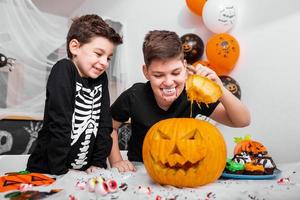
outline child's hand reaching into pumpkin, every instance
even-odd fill
[[[130,161],[126,160],[122,160],[118,161],[114,163],[112,163],[111,167],[113,168],[117,168],[119,172],[135,171],[136,171],[136,168],[135,167]]]

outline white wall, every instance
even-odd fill
[[[242,92],[242,100],[249,108],[252,114],[252,124],[246,128],[235,129],[218,125],[225,137],[228,145],[228,155],[232,156],[233,146],[233,138],[250,134],[252,138],[261,141],[269,150],[270,155],[274,158],[275,162],[283,162],[300,161],[300,154],[298,150],[300,146],[300,107],[297,103],[300,98],[300,82],[298,81],[300,70],[298,59],[300,55],[300,0],[237,0],[239,13],[235,27],[229,32],[239,41],[241,53],[239,61],[234,70],[230,75],[239,82]],[[141,68],[143,61],[141,48],[144,36],[149,30],[158,29],[166,29],[175,31],[180,35],[191,33],[198,34],[205,42],[212,35],[203,25],[201,17],[192,14],[188,9],[184,0],[153,0],[149,1],[141,0],[90,0],[83,4],[78,10],[74,12],[72,16],[89,13],[94,13],[117,20],[123,23],[125,27],[125,36],[124,40],[126,47],[124,66],[129,72],[129,86],[133,83],[139,81],[145,81]]]

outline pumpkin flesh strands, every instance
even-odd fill
[[[211,80],[205,77],[203,77],[199,75],[192,75],[190,76],[189,76],[186,82],[186,89],[189,102],[190,100],[191,102],[191,106],[190,117],[192,117],[192,105],[194,101],[198,104],[199,108],[201,109],[200,103],[205,103],[207,107],[209,103],[213,103],[215,102],[222,96],[222,92],[221,88],[218,84]]]
[[[222,91],[221,91],[220,87],[216,83],[209,79],[205,77],[203,77],[199,75],[193,75],[188,78],[186,85],[189,100],[194,101],[201,103],[202,102],[206,104],[216,102],[220,96]]]

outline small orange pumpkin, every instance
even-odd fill
[[[186,89],[188,97],[188,98],[191,102],[195,101],[199,103],[203,103],[207,104],[216,102],[222,95],[222,91],[220,86],[216,83],[213,81],[205,77],[203,77],[199,75],[190,75],[187,80],[186,83]]]
[[[145,167],[150,177],[159,184],[168,185],[172,185],[178,187],[194,187],[204,185],[212,182],[219,178],[226,164],[226,145],[223,137],[217,128],[208,122],[191,118],[172,118],[158,122],[151,127],[147,133],[143,145],[143,158]]]
[[[237,143],[234,149],[234,155],[239,154],[242,152],[246,152],[251,156],[255,156],[259,154],[263,155],[267,155],[268,153],[266,147],[261,143],[257,141],[251,140],[250,136],[248,134],[244,139],[242,138],[235,138],[235,142]]]

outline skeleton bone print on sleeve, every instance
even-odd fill
[[[92,89],[83,87],[81,83],[76,82],[75,108],[72,118],[71,146],[73,146],[78,140],[81,135],[85,133],[85,138],[81,143],[77,157],[71,165],[75,169],[79,169],[83,166],[87,164],[87,155],[89,151],[89,145],[92,134],[94,134],[95,139],[96,138],[100,116],[100,112],[101,112],[100,108],[101,104],[100,100],[102,96],[102,84],[96,86]]]

